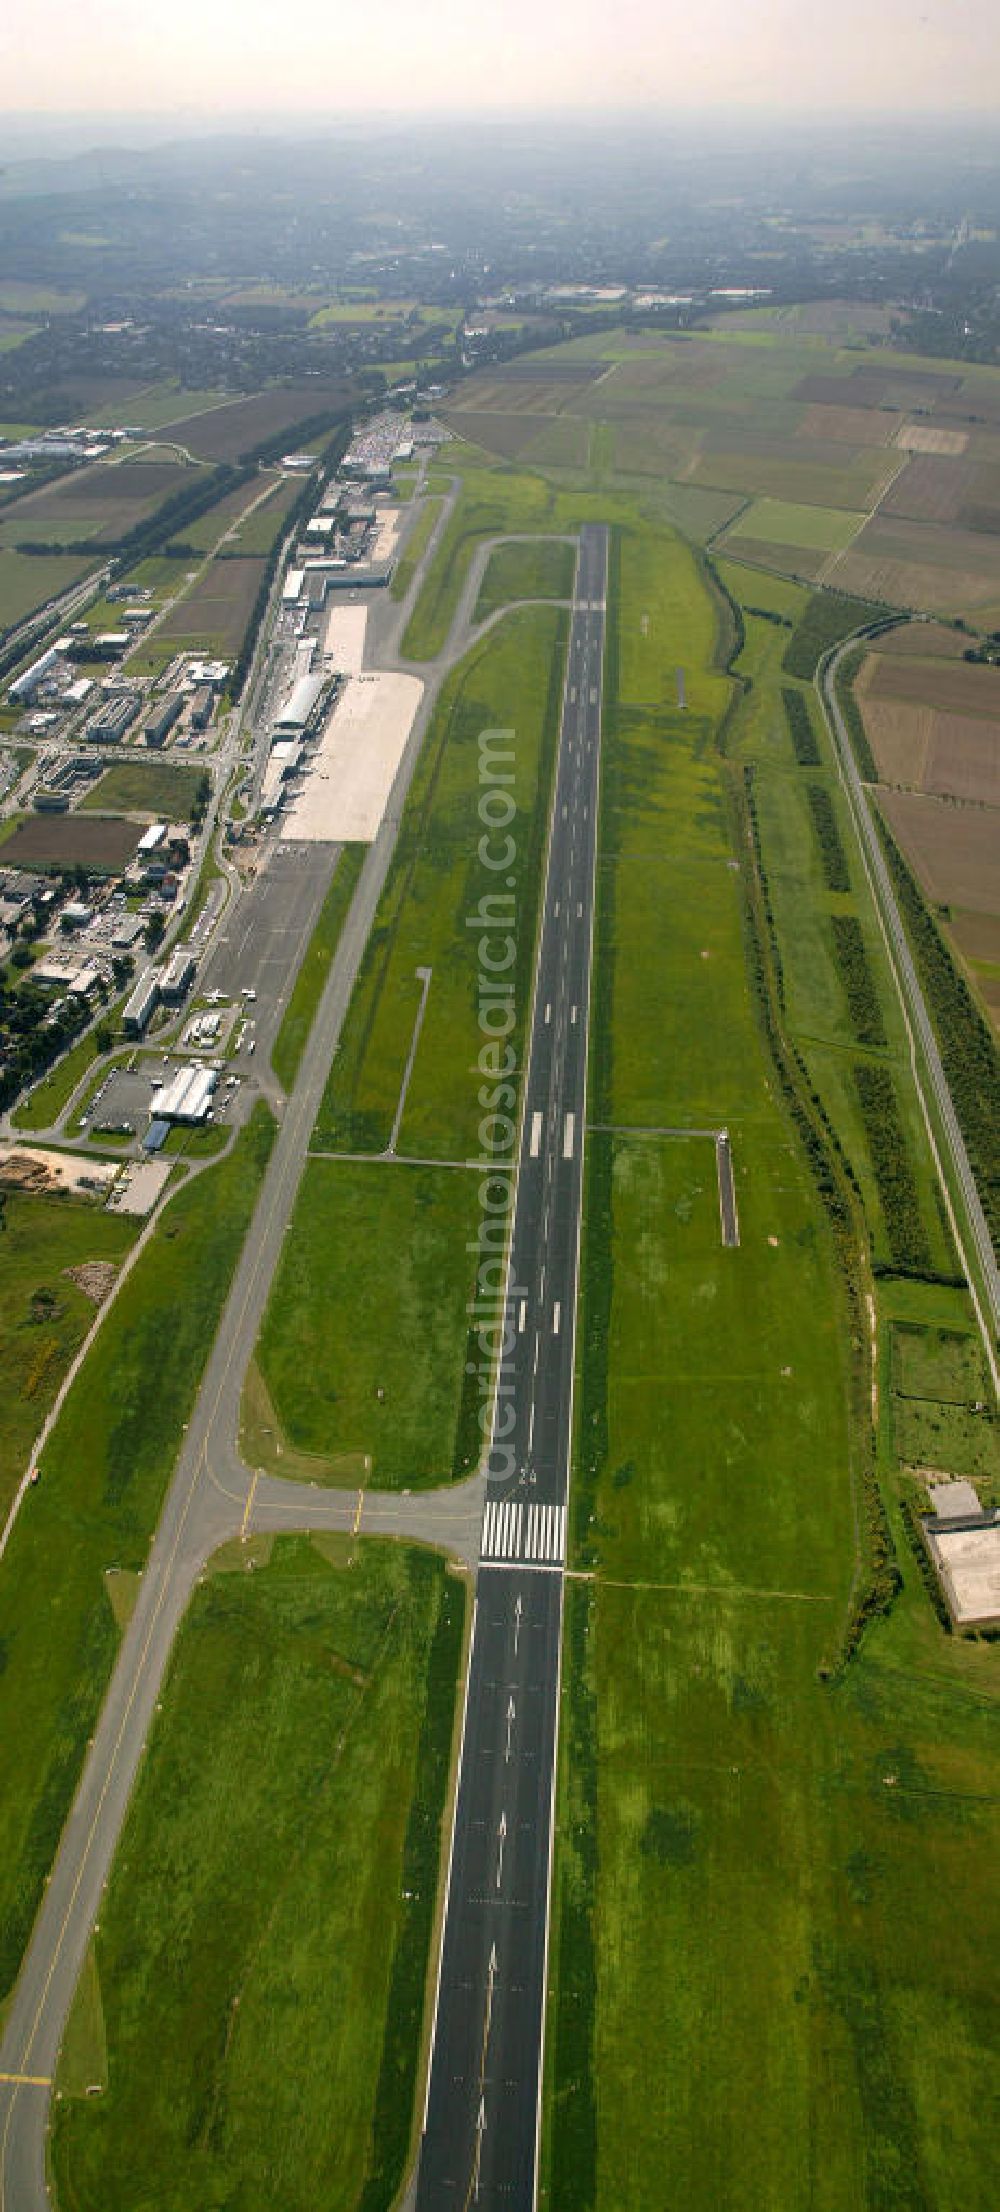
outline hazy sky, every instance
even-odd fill
[[[563,106],[697,108],[708,106],[901,109],[1000,108],[1000,0],[742,0],[506,0],[490,8],[456,0],[299,0],[103,0],[4,0],[0,17],[0,109],[34,111],[114,110],[238,112]]]

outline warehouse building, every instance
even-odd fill
[[[196,1064],[179,1073],[167,1089],[159,1094],[156,1104],[157,1117],[167,1122],[194,1125],[204,1122],[207,1118],[218,1079],[216,1071]]]
[[[167,824],[163,822],[155,822],[146,829],[140,838],[137,850],[139,855],[144,857],[154,852],[162,844],[167,833]]]
[[[48,649],[8,687],[12,702],[30,704],[45,681],[52,678],[63,657],[59,642]]]
[[[160,983],[158,971],[149,967],[141,975],[123,1009],[122,1020],[125,1036],[140,1037],[144,1035],[160,997]]]
[[[292,567],[288,570],[283,586],[282,599],[284,606],[292,606],[297,604],[302,592],[304,577],[304,569]]]

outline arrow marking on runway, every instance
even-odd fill
[[[514,1698],[512,1694],[509,1699],[507,1714],[507,1729],[505,1751],[505,1763],[509,1762],[511,1751],[511,1744],[512,1728],[516,1710]]]

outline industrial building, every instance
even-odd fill
[[[33,701],[41,685],[53,676],[63,657],[63,647],[66,641],[59,641],[50,647],[9,686],[9,696],[13,702],[29,704]]]
[[[283,605],[290,606],[297,604],[302,592],[304,580],[304,572],[302,568],[290,568],[286,576],[283,587],[282,598]]]
[[[94,682],[92,678],[79,678],[68,686],[64,695],[64,702],[67,707],[76,708],[84,703],[94,688]]]
[[[144,725],[144,735],[147,745],[153,747],[161,747],[165,742],[166,738],[182,711],[184,703],[184,695],[178,691],[169,695],[154,712]]]
[[[193,730],[202,731],[207,727],[211,719],[214,705],[214,693],[211,685],[204,683],[197,688],[191,701],[190,714],[190,725]]]
[[[140,711],[141,697],[137,692],[123,692],[114,695],[103,705],[87,725],[85,735],[91,743],[116,743],[120,741]]]
[[[161,822],[155,822],[146,829],[140,838],[137,850],[138,855],[146,856],[156,851],[166,837],[168,824]]]
[[[125,1036],[140,1037],[144,1035],[160,997],[160,981],[158,972],[151,967],[145,970],[137,982],[123,1009],[122,1020]]]
[[[161,996],[164,1002],[170,1004],[179,1004],[189,988],[195,972],[195,960],[185,948],[179,948],[173,955],[160,983]]]
[[[218,1078],[215,1070],[196,1064],[181,1071],[169,1086],[158,1095],[156,1103],[157,1118],[169,1123],[198,1124],[207,1119]]]

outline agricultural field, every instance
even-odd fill
[[[261,559],[236,557],[213,559],[200,573],[193,587],[170,608],[146,647],[141,639],[131,664],[141,672],[151,655],[159,667],[177,650],[190,650],[233,660],[239,653],[262,580],[265,565]]]
[[[49,816],[33,815],[25,819],[5,845],[4,860],[7,865],[27,869],[58,869],[80,865],[97,873],[118,874],[133,857],[139,841],[139,828],[131,822],[111,818],[91,819],[79,814]]]
[[[170,425],[171,440],[198,459],[222,462],[237,462],[263,442],[294,430],[295,426],[322,413],[333,413],[348,404],[349,392],[346,384],[318,384],[299,387],[276,387],[249,397],[177,417]]]
[[[28,541],[71,547],[84,539],[100,547],[113,545],[141,522],[146,521],[166,499],[188,484],[190,471],[184,465],[165,455],[162,459],[96,463],[71,472],[47,486],[20,499],[0,523],[0,545],[9,548]]]
[[[989,664],[970,664],[958,657],[966,646],[963,633],[925,624],[911,624],[888,634],[862,662],[852,687],[879,780],[882,810],[924,893],[941,914],[947,936],[995,1021],[1000,1013],[1000,672]]]
[[[109,810],[125,814],[134,814],[151,821],[164,819],[169,823],[182,823],[189,819],[203,771],[191,767],[160,762],[123,761],[108,768],[89,789],[81,805],[80,812]]]
[[[11,628],[51,600],[65,592],[97,565],[94,555],[27,557],[0,545],[0,632]]]
[[[64,2212],[130,2212],[152,2176],[169,2177],[173,2212],[197,2212],[228,2197],[246,2212],[304,2212],[393,2202],[409,2147],[463,1635],[465,1591],[440,1558],[416,1548],[332,1538],[254,1546],[252,1578],[237,1545],[214,1561],[182,1630],[63,2048],[52,2155],[57,2202]],[[275,2066],[275,2021],[281,2017],[281,2065]]]
[[[12,1496],[25,1470],[28,1455],[68,1367],[93,1320],[102,1296],[134,1240],[136,1224],[96,1206],[61,1197],[0,1189],[0,1221],[3,1237],[3,1268],[0,1274],[0,1385],[4,1410],[0,1439],[0,1524],[5,1520]],[[99,1262],[98,1275],[82,1279],[91,1289],[82,1288],[73,1271]]]
[[[225,497],[192,523],[181,527],[180,538],[183,545],[208,553],[224,539],[226,555],[266,555],[280,532],[289,508],[301,494],[301,480],[275,475],[270,483],[255,475],[249,482]]]

